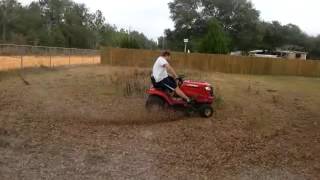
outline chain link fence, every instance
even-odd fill
[[[100,64],[100,50],[85,49],[65,48],[56,47],[36,46],[23,45],[5,44],[0,44],[0,70],[6,70],[23,68],[38,67],[43,67],[41,66],[49,67],[53,67],[67,65],[90,64]]]

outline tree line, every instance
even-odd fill
[[[118,29],[115,25],[111,25],[107,23],[101,11],[97,11],[93,13],[89,12],[88,8],[83,4],[77,3],[70,0],[43,0],[35,1],[28,5],[24,6],[16,0],[0,0],[0,43],[7,43],[48,46],[78,48],[86,48],[93,49],[98,48],[101,46],[108,46],[128,48],[137,48],[152,49],[157,48],[157,43],[149,39],[142,33],[135,31],[130,31],[123,29]]]
[[[247,0],[175,0],[169,3],[169,8],[171,13],[171,17],[175,25],[173,29],[166,29],[164,33],[165,37],[159,37],[158,43],[147,38],[144,34],[137,31],[130,31],[123,29],[119,29],[114,25],[108,24],[102,12],[100,11],[90,12],[84,4],[74,2],[71,0],[43,0],[35,1],[28,5],[24,6],[20,4],[17,0],[0,0],[0,44],[8,43],[34,45],[95,49],[104,46],[131,48],[153,49],[160,48],[169,49],[177,51],[184,51],[184,46],[183,39],[188,38],[190,41],[187,48],[192,52],[215,53],[220,53],[224,54],[233,51],[241,51],[246,52],[257,49],[274,50],[278,48],[286,50],[307,51],[310,59],[320,59],[320,36],[315,37],[307,35],[297,25],[291,24],[283,25],[277,21],[267,22],[260,20],[260,12],[256,10],[251,2]]]
[[[171,17],[174,22],[175,26],[173,30],[169,29],[165,30],[165,37],[160,37],[159,41],[164,43],[158,44],[165,47],[165,48],[182,51],[184,48],[183,38],[187,38],[190,40],[189,47],[193,52],[218,53],[227,53],[240,50],[245,52],[256,49],[273,50],[277,49],[303,51],[309,52],[309,58],[314,59],[320,59],[320,35],[316,37],[310,36],[303,32],[297,25],[291,24],[283,25],[277,21],[267,22],[260,20],[260,15],[259,11],[255,9],[251,1],[245,0],[175,0],[169,3],[169,8],[171,13]]]

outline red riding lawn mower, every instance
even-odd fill
[[[184,80],[184,76],[180,76],[178,79],[178,84],[181,89],[186,95],[192,99],[193,103],[188,103],[181,98],[174,94],[172,94],[165,90],[157,86],[153,77],[151,77],[152,87],[147,91],[148,97],[146,104],[146,109],[150,112],[157,112],[155,111],[170,109],[183,111],[190,115],[190,114],[199,113],[203,117],[208,118],[212,116],[214,112],[212,105],[215,99],[213,87],[209,83],[205,82],[200,82],[189,80]]]

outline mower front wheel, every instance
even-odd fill
[[[212,107],[213,106],[208,105],[204,105],[200,107],[200,115],[205,118],[209,118],[213,116],[214,111]]]

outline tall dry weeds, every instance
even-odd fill
[[[144,97],[148,88],[150,87],[150,72],[146,70],[142,70],[134,69],[135,70],[131,70],[124,72],[116,72],[110,76],[110,81],[111,85],[115,87],[116,94],[121,95],[127,97],[137,96],[138,97]]]

